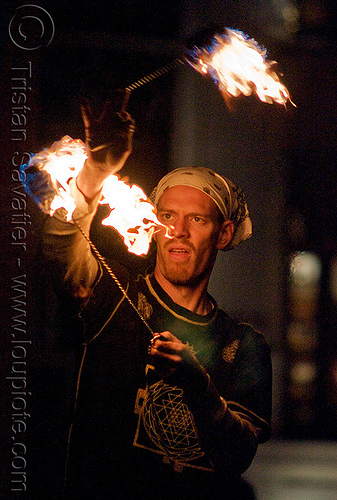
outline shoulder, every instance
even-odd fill
[[[270,365],[271,361],[270,362],[271,351],[270,347],[264,335],[253,327],[252,325],[242,322],[238,322],[235,328],[240,338],[240,341],[237,352],[236,361],[239,362],[245,360],[250,360],[250,363],[255,363],[257,360],[264,365]]]
[[[264,335],[260,331],[256,330],[253,326],[248,323],[242,322],[237,322],[236,328],[241,334],[241,340],[242,346],[244,346],[247,350],[252,349],[258,349],[265,350],[269,352],[270,350],[269,344],[268,344]]]
[[[219,309],[217,318],[218,328],[226,330],[230,330],[230,334],[231,338],[235,338],[239,339],[244,342],[248,345],[251,344],[268,346],[265,336],[252,325],[249,323],[238,320],[229,315],[221,309]]]
[[[222,339],[221,343],[224,344],[224,352],[230,351],[229,352],[231,360],[233,361],[234,357],[239,358],[249,356],[265,356],[268,358],[270,355],[270,348],[266,340],[264,335],[249,323],[239,321],[230,316],[222,310],[219,310],[217,320],[217,334]]]

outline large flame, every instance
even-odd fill
[[[250,39],[240,31],[227,28],[224,33],[214,35],[211,42],[207,46],[199,48],[195,46],[190,50],[186,59],[190,65],[200,73],[210,75],[218,86],[219,90],[224,94],[236,97],[241,94],[248,96],[254,91],[261,101],[268,103],[274,102],[285,105],[288,101],[292,103],[288,90],[281,82],[277,74],[273,69],[275,62],[266,60],[266,50],[260,47],[254,39]]]
[[[70,193],[69,180],[77,176],[82,168],[87,157],[84,143],[80,140],[74,140],[68,136],[64,136],[61,140],[53,143],[50,148],[45,148],[30,159],[28,166],[24,170],[25,175],[23,181],[27,190],[33,197],[42,210],[52,216],[57,209],[61,208],[65,208],[67,212],[67,221],[71,220],[74,211],[76,207],[74,200]],[[35,175],[29,173],[32,169],[33,173],[35,168],[40,171],[46,172],[50,176],[49,183],[51,188],[48,193],[48,201],[38,199],[37,196],[30,192],[29,185],[30,177]],[[53,198],[50,200],[50,194],[53,190]]]
[[[167,227],[160,223],[155,214],[154,207],[140,187],[134,184],[130,185],[119,179],[114,175],[110,175],[105,181],[102,192],[103,197],[100,203],[109,205],[111,212],[102,222],[103,225],[114,227],[121,235],[129,251],[137,255],[147,254],[152,237],[158,226]]]
[[[105,226],[112,226],[119,232],[130,252],[139,255],[147,254],[154,232],[160,227],[167,227],[160,223],[156,216],[154,207],[141,188],[136,185],[130,185],[121,180],[115,175],[110,175],[105,181],[102,192],[103,197],[100,203],[109,205],[111,212],[102,222]],[[82,168],[87,157],[85,145],[80,139],[74,140],[70,136],[65,136],[59,141],[54,142],[50,148],[44,150],[32,157],[26,170],[29,172],[29,167],[34,167],[51,175],[49,181],[53,191],[53,198],[46,203],[34,198],[44,212],[52,216],[57,209],[64,208],[67,213],[66,220],[71,221],[76,206],[70,191],[69,180],[77,176]],[[30,190],[26,179],[26,190]]]

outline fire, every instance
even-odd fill
[[[37,200],[33,193],[33,198],[44,212],[52,216],[56,210],[63,207],[67,212],[67,221],[71,220],[74,211],[76,207],[73,199],[70,193],[70,188],[68,182],[70,179],[76,177],[82,168],[87,157],[84,143],[80,140],[74,140],[68,136],[64,136],[60,141],[55,141],[49,149],[45,148],[39,153],[33,156],[24,170],[24,175],[23,184],[30,195],[29,183],[33,174],[29,173],[36,168],[49,174],[51,187],[54,192],[52,200],[45,201]]]
[[[186,59],[189,64],[200,73],[210,75],[218,86],[219,90],[224,94],[236,97],[241,94],[248,96],[254,91],[261,101],[268,103],[274,102],[285,105],[288,101],[292,103],[288,90],[280,81],[278,75],[273,69],[275,62],[266,60],[266,50],[260,47],[254,39],[250,39],[240,31],[228,29],[224,33],[214,35],[211,43],[206,46],[199,48],[195,46],[190,50]]]
[[[261,101],[269,103],[274,102],[285,105],[288,101],[292,104],[288,90],[281,82],[277,74],[273,69],[275,62],[266,60],[266,50],[260,47],[254,39],[250,39],[240,31],[228,29],[223,33],[213,35],[211,43],[200,47],[194,46],[185,59],[192,67],[202,74],[207,74],[211,76],[225,97],[229,95],[236,97],[241,94],[248,96],[254,91]],[[71,220],[76,207],[70,191],[69,180],[76,177],[82,168],[87,157],[85,145],[81,140],[75,140],[65,135],[61,140],[32,157],[27,167],[23,169],[23,183],[27,192],[31,195],[43,211],[51,216],[61,207],[67,211],[67,221]],[[164,225],[159,222],[155,214],[154,207],[139,186],[126,184],[115,175],[111,175],[106,180],[102,192],[103,198],[100,203],[109,205],[111,210],[109,216],[102,221],[104,225],[114,227],[121,235],[129,251],[138,255],[147,254],[154,232]],[[49,187],[42,202],[29,188],[30,182],[34,183],[36,169],[49,175]],[[173,68],[173,63],[133,84],[126,89],[130,91],[148,82]],[[45,189],[44,179],[40,180],[40,190]]]
[[[110,175],[106,180],[103,188],[101,204],[107,204],[111,210],[110,214],[101,222],[105,225],[114,227],[120,233],[129,251],[138,255],[147,254],[154,232],[160,227],[164,227],[156,217],[154,207],[141,188],[136,185],[129,185],[114,175]],[[74,140],[70,136],[65,136],[59,141],[54,142],[49,149],[45,149],[31,158],[29,163],[24,170],[23,182],[28,193],[32,194],[28,186],[32,176],[30,167],[34,167],[49,174],[49,182],[52,186],[53,198],[47,203],[33,197],[43,211],[51,216],[60,208],[64,208],[67,213],[66,217],[69,222],[72,218],[75,207],[75,202],[70,192],[69,180],[77,176],[82,168],[87,157],[85,145],[80,139]]]
[[[155,214],[154,207],[140,187],[136,185],[130,185],[119,179],[116,175],[111,175],[106,180],[102,192],[103,198],[100,203],[109,205],[111,212],[102,222],[103,225],[114,227],[121,235],[129,251],[138,255],[147,254],[152,237],[158,226],[167,227],[160,223]]]

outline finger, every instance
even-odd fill
[[[114,93],[113,94],[110,98],[111,101],[114,106],[115,111],[125,111],[126,108],[130,97],[131,92],[125,89],[115,89]]]
[[[154,346],[154,348],[158,353],[171,356],[172,355],[180,357],[182,356],[183,344],[179,343],[181,342],[176,343],[178,342],[167,341],[157,340]]]
[[[82,118],[85,128],[86,129],[88,129],[90,127],[91,119],[92,115],[91,108],[90,104],[88,100],[83,100],[81,103],[81,110]]]
[[[134,131],[135,127],[135,122],[134,120],[128,112],[124,111],[120,112],[115,112],[115,113],[124,124],[125,125],[125,129]]]
[[[126,89],[124,89],[125,95],[124,93],[124,97],[120,111],[120,112],[124,112],[125,111],[129,101],[131,95],[131,91]]]
[[[162,334],[155,334],[152,338],[150,342],[150,346],[153,347],[154,347],[155,342],[159,339],[160,339],[161,335]]]
[[[110,95],[105,104],[104,108],[104,115],[110,112],[124,113],[128,104],[131,92],[126,89],[115,89]]]
[[[179,340],[169,331],[164,331],[159,334],[161,338],[161,340],[167,340],[165,341],[172,340]]]
[[[153,345],[155,341],[159,339],[165,341],[169,339],[169,336],[173,337],[172,336],[169,331],[163,331],[165,332],[157,333],[153,334],[153,336],[151,340],[151,345]]]

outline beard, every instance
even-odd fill
[[[162,271],[165,278],[172,284],[178,286],[186,286],[191,285],[198,281],[195,275],[194,267],[194,263],[190,261],[188,263],[184,263],[171,261],[167,258],[163,257],[162,266]],[[189,243],[184,242],[184,244],[189,250],[191,252],[191,256],[195,256],[194,246]],[[167,250],[167,247],[171,245],[175,241],[170,241],[165,244],[164,249]]]
[[[190,287],[194,286],[200,282],[199,276],[191,276],[190,273],[178,272],[180,273],[167,271],[165,274],[165,278],[172,284],[176,286],[185,286]]]
[[[210,268],[213,267],[208,265],[202,269],[198,269],[194,262],[198,260],[196,256],[194,261],[186,263],[174,262],[165,261],[162,266],[162,272],[167,281],[176,286],[194,287],[200,284],[207,276],[208,279],[210,272]]]

